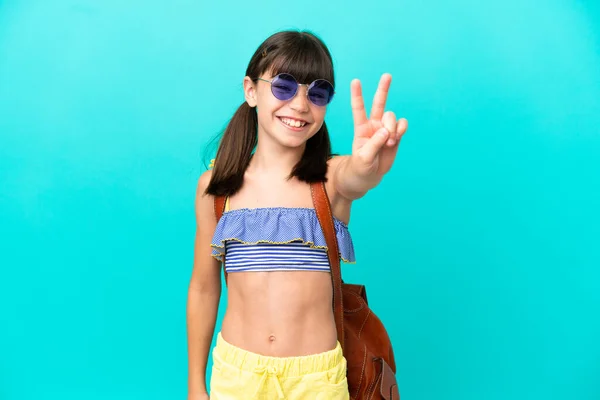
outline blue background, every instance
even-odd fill
[[[407,400],[600,399],[600,5],[597,1],[547,0],[536,5],[534,1],[346,1],[265,2],[0,0],[0,400],[60,399],[184,399],[187,369],[185,305],[192,262],[195,186],[205,168],[203,151],[243,100],[241,84],[247,62],[260,42],[280,28],[311,29],[324,39],[334,56],[338,93],[326,116],[336,152],[349,152],[353,130],[349,96],[350,79],[361,78],[368,105],[383,71],[394,75],[388,108],[410,120],[394,169],[377,188],[354,205],[351,225],[359,264],[345,267],[346,281],[367,283],[371,305],[385,322],[394,342],[402,397]]]

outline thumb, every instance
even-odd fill
[[[381,128],[359,149],[357,155],[361,160],[367,164],[371,164],[381,149],[385,145],[390,135],[386,128]]]

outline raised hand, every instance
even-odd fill
[[[354,137],[351,157],[354,171],[361,175],[383,175],[389,171],[394,161],[400,141],[408,126],[407,120],[403,118],[396,120],[396,115],[392,111],[384,112],[392,77],[387,73],[382,75],[374,98],[370,116],[367,118],[360,80],[356,79],[351,82],[351,101],[354,123]]]

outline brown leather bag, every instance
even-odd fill
[[[331,209],[324,182],[310,184],[314,207],[327,242],[333,289],[333,305],[338,339],[341,343],[348,366],[347,375],[350,395],[352,399],[359,400],[383,399],[388,400],[399,400],[400,396],[395,374],[396,369],[393,351],[389,336],[384,326],[380,320],[370,309],[367,302],[366,289],[363,285],[347,284],[342,281],[338,245]]]
[[[338,339],[342,346],[347,363],[347,374],[350,397],[354,400],[399,400],[400,396],[395,376],[396,367],[391,342],[388,334],[380,319],[368,308],[366,290],[363,285],[346,284],[342,281],[338,246],[332,214],[324,183],[311,183],[311,190],[314,207],[327,243],[333,288],[333,307]],[[214,208],[218,220],[222,217],[225,205],[225,197],[215,197]]]

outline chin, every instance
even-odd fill
[[[278,137],[278,141],[282,146],[290,148],[295,148],[302,147],[307,142],[308,138],[300,137],[293,137],[287,136],[289,137]]]
[[[285,128],[283,129],[276,129],[273,136],[277,142],[283,146],[291,148],[295,148],[303,146],[316,132],[309,132],[311,131],[303,132],[291,132]]]

